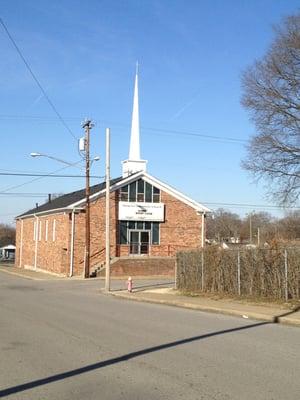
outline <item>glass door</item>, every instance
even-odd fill
[[[139,255],[148,254],[149,252],[149,237],[150,239],[149,231],[130,230],[129,233],[130,254],[134,254]]]

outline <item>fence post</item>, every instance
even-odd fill
[[[204,252],[202,248],[201,257],[201,289],[203,292],[204,288]]]
[[[287,249],[285,249],[284,254],[285,273],[285,300],[287,303],[288,299],[288,264],[287,253]]]
[[[237,276],[238,290],[238,294],[240,297],[241,293],[241,281],[240,276],[241,278],[240,273],[241,273],[240,268],[240,250],[238,250],[237,257]]]

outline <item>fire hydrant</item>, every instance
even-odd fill
[[[127,284],[127,288],[128,292],[132,293],[130,292],[132,292],[132,288],[133,282],[131,277],[128,277]]]

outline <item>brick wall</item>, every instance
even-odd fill
[[[35,268],[35,254],[37,254],[36,261],[36,267],[53,273],[67,275],[69,266],[69,214],[53,214],[44,216],[26,218],[22,220],[17,220],[16,233],[16,258],[15,265],[18,267]],[[37,242],[34,237],[34,233],[36,232]],[[21,235],[22,237],[22,250],[21,247]]]

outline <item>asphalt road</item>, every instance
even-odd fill
[[[0,397],[11,399],[57,399],[61,400],[126,399],[130,400],[183,399],[257,399],[300,399],[300,329],[298,328],[247,320],[172,307],[127,301],[101,294],[99,288],[99,281],[33,281],[0,272]]]

